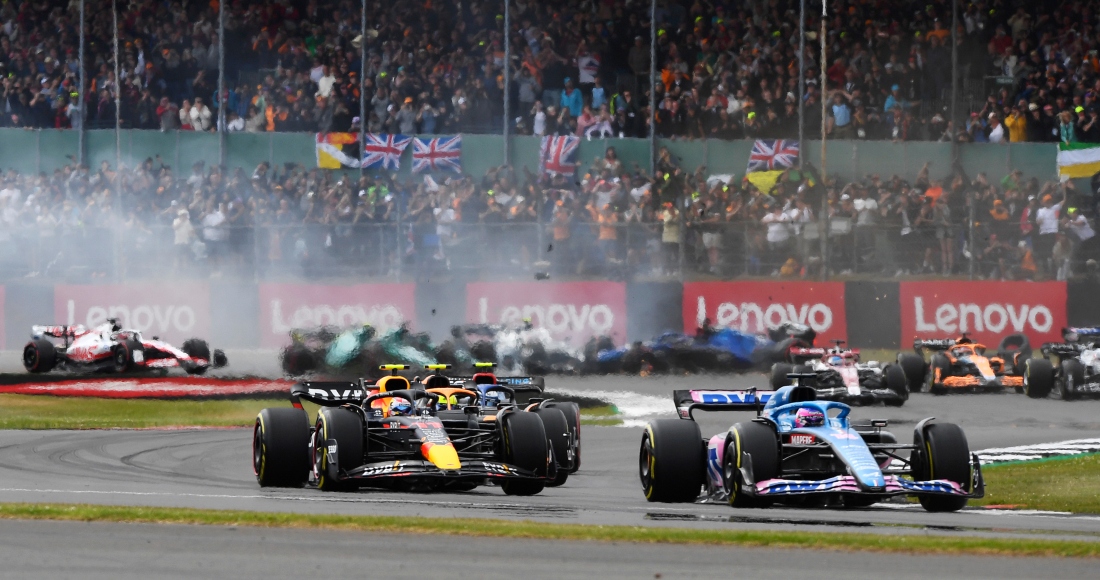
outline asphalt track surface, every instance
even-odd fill
[[[918,556],[740,548],[526,540],[412,535],[165,525],[0,521],[0,558],[4,559],[4,577],[160,580],[164,578],[373,578],[418,577],[498,579],[621,578],[750,578],[786,580],[791,578],[842,579],[874,577],[916,579],[965,577],[975,579],[1088,578],[1095,574],[1094,562],[1083,560]]]
[[[796,509],[738,510],[718,504],[649,504],[641,494],[635,467],[642,423],[654,417],[674,417],[670,391],[677,388],[743,388],[767,384],[763,374],[720,377],[549,378],[548,389],[609,399],[624,413],[625,427],[583,427],[583,467],[566,485],[529,498],[508,497],[495,487],[450,494],[402,494],[373,490],[327,494],[314,489],[260,489],[251,471],[250,430],[108,431],[0,431],[0,502],[60,502],[253,510],[279,512],[497,518],[569,523],[732,529],[828,531],[959,536],[1063,538],[1100,541],[1100,517],[970,509],[954,514],[929,514],[904,502],[882,504],[868,509]],[[922,557],[905,567],[896,556],[814,553],[803,558],[779,557],[778,551],[677,547],[662,547],[566,542],[559,545],[590,575],[638,577],[654,574],[714,576],[718,566],[730,566],[763,577],[813,574],[821,577],[821,558],[841,559],[846,577],[872,575],[888,569],[888,576],[927,575],[933,566],[945,566],[938,575],[950,577],[1080,577],[1073,561],[1044,561],[1041,572],[1025,559],[952,558]],[[936,396],[916,394],[901,408],[870,407],[853,410],[854,419],[887,418],[899,440],[907,441],[916,421],[931,416],[963,426],[972,450],[1093,437],[1100,431],[1100,401],[1036,401],[1010,392],[1003,394]],[[111,534],[96,535],[89,524],[39,523],[30,527],[43,546],[66,544],[85,550],[112,537],[163,537],[164,566],[149,568],[150,577],[177,577],[188,550],[211,549],[212,560],[235,566],[241,552],[271,554],[271,570],[295,571],[280,542],[300,544],[303,532],[241,529],[223,543],[209,540],[228,533],[223,530],[193,532],[186,526],[133,531],[141,526],[107,526]],[[460,566],[473,566],[481,573],[506,564],[513,554],[528,554],[535,577],[560,577],[560,556],[541,556],[534,542],[430,538],[428,553],[442,556],[454,550]],[[369,564],[341,552],[343,533],[326,542],[324,533],[310,532],[308,542],[322,554],[333,550],[333,558],[311,557],[309,561],[335,571]],[[126,577],[112,566],[112,558],[127,559],[134,548],[121,539],[80,576]],[[699,414],[704,434],[718,433],[750,413]],[[380,541],[376,535],[358,534],[350,545],[366,547]],[[420,560],[396,558],[394,565],[409,565]],[[183,548],[170,542],[180,534]],[[264,570],[258,563],[247,570]]]

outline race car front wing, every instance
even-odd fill
[[[326,465],[328,476],[338,481],[351,480],[359,481],[404,478],[430,479],[452,481],[472,481],[508,479],[552,479],[556,477],[556,464],[552,461],[548,462],[548,471],[545,477],[532,471],[502,462],[482,459],[461,459],[461,468],[452,470],[443,470],[428,460],[409,458],[368,463],[344,471],[333,459],[338,457],[336,440],[329,439],[324,442],[329,460]]]
[[[743,486],[744,493],[751,496],[767,497],[796,496],[818,494],[863,494],[881,496],[908,495],[945,495],[975,499],[984,497],[984,480],[981,470],[981,465],[975,453],[971,457],[972,478],[969,492],[958,482],[943,479],[918,481],[893,475],[884,476],[885,485],[881,487],[868,487],[861,484],[855,477],[848,475],[840,475],[821,480],[787,479],[770,479]],[[749,482],[753,480],[751,456],[745,452],[740,470],[742,481]]]

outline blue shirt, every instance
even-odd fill
[[[599,107],[607,102],[605,91],[604,87],[593,87],[591,95],[591,108],[595,111],[599,109]]]
[[[578,89],[574,88],[571,94],[567,94],[567,91],[563,89],[561,93],[560,102],[560,106],[563,108],[569,108],[572,117],[579,117],[583,110],[583,103],[581,93]]]
[[[832,105],[832,110],[835,121],[835,126],[840,127],[844,127],[850,124],[851,120],[851,112],[849,108],[845,103]]]

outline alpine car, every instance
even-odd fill
[[[26,370],[32,373],[44,373],[56,370],[76,370],[119,373],[180,367],[190,374],[202,375],[211,367],[218,368],[227,365],[227,359],[223,351],[217,349],[212,352],[205,340],[194,338],[185,341],[179,349],[155,337],[146,338],[137,330],[123,329],[115,318],[109,320],[89,330],[82,325],[64,326],[32,326],[32,338],[26,345],[23,352],[23,363]],[[60,339],[59,345],[46,338]]]
[[[790,373],[811,373],[816,377],[803,383],[816,389],[818,400],[833,400],[859,405],[866,405],[881,402],[888,406],[902,406],[908,398],[909,394],[906,378],[903,369],[897,364],[883,364],[877,361],[861,362],[859,349],[844,348],[845,340],[833,340],[834,346],[830,348],[792,347],[788,348],[788,356],[794,363],[776,363],[772,365],[770,383],[772,388],[777,389],[790,384],[787,377]]]
[[[1023,391],[1026,395],[1033,398],[1043,398],[1049,395],[1064,400],[1073,400],[1086,395],[1100,395],[1100,327],[1077,328],[1077,327],[1062,328],[1064,343],[1045,343],[1041,347],[1042,358],[1032,358],[1027,361],[1024,373]],[[1057,358],[1056,365],[1051,359]]]
[[[985,345],[974,342],[965,333],[957,338],[926,340],[916,339],[913,346],[916,354],[899,353],[897,361],[906,376],[910,391],[926,390],[934,394],[943,394],[952,392],[1001,390],[1010,387],[1022,392],[1024,384],[1023,372],[1025,364],[1031,355],[1031,349],[1026,336],[1019,334],[1006,336],[1002,341],[995,356],[987,356]]]
[[[957,425],[925,419],[916,424],[912,444],[899,444],[893,434],[883,430],[885,420],[856,425],[848,419],[851,408],[843,403],[818,401],[814,388],[795,384],[775,391],[677,390],[673,395],[680,419],[657,420],[647,425],[642,437],[639,460],[640,479],[645,496],[651,502],[725,501],[735,507],[768,507],[776,502],[799,505],[837,505],[863,508],[896,494],[916,497],[928,512],[956,511],[964,507],[969,499],[984,497],[984,482],[978,457],[970,453],[964,432]],[[756,409],[756,419],[734,424],[729,430],[704,440],[693,412]],[[807,374],[791,378],[814,378]]]
[[[470,490],[488,482],[495,482],[509,495],[535,495],[559,479],[559,463],[554,454],[554,437],[565,437],[564,418],[558,408],[530,413],[514,404],[502,403],[491,409],[475,404],[462,405],[452,402],[463,396],[470,402],[482,397],[477,391],[453,387],[414,385],[406,378],[393,373],[374,382],[302,382],[291,387],[291,408],[268,408],[260,412],[255,423],[253,442],[253,468],[260,486],[297,487],[310,483],[324,491],[345,491],[367,486],[407,490]],[[557,413],[563,434],[548,434],[543,418]],[[306,400],[321,406],[312,425],[300,401]],[[383,370],[405,370],[405,365],[383,365]]]

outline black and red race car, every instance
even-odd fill
[[[212,352],[206,341],[195,338],[185,341],[179,349],[155,337],[146,338],[137,330],[123,329],[116,319],[108,319],[105,323],[89,329],[81,325],[32,326],[32,337],[23,350],[23,365],[30,373],[44,373],[56,370],[80,370],[94,372],[114,372],[118,373],[147,370],[164,370],[175,367],[183,368],[189,374],[202,375],[211,367],[218,368],[227,365],[227,358],[223,351],[216,349]],[[47,338],[59,339],[60,343],[53,342]]]

